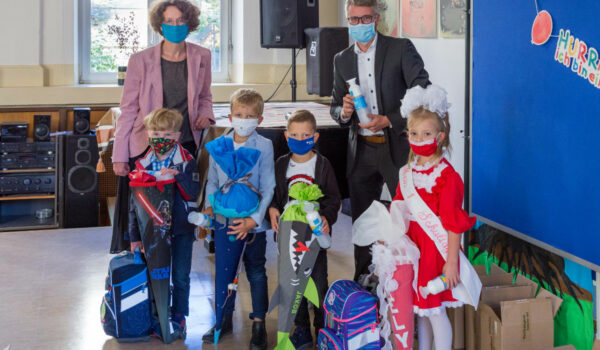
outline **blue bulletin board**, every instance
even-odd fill
[[[472,0],[471,123],[470,210],[484,222],[595,269],[600,270],[600,59],[600,31],[599,27],[600,1],[594,0],[531,0]],[[537,14],[544,9],[552,16],[552,35],[544,45],[532,44],[532,27]],[[569,58],[568,45],[575,58]]]

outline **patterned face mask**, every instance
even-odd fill
[[[149,138],[149,143],[152,148],[156,153],[160,154],[164,154],[168,152],[174,147],[176,143],[176,139],[158,138]]]

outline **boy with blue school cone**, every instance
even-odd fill
[[[255,129],[261,122],[264,103],[259,93],[252,89],[239,89],[230,98],[231,112],[229,118],[234,131],[205,144],[210,156],[209,168],[206,187],[206,208],[203,213],[214,218],[213,223],[215,243],[215,305],[216,321],[215,326],[202,337],[204,342],[217,344],[220,337],[232,332],[233,328],[232,320],[237,286],[237,276],[243,261],[250,286],[253,312],[248,316],[253,322],[250,350],[266,350],[267,344],[265,321],[268,304],[268,289],[265,265],[266,236],[265,232],[268,227],[264,218],[272,198],[275,185],[272,142],[258,134]]]

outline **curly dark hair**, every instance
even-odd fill
[[[198,28],[199,24],[200,9],[193,3],[187,0],[164,0],[155,2],[149,12],[149,22],[154,31],[162,35],[162,24],[164,19],[163,16],[167,7],[174,6],[182,12],[185,22],[188,26],[190,34]]]

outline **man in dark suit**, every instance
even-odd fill
[[[406,121],[400,114],[401,101],[407,89],[417,85],[425,87],[430,84],[428,74],[424,67],[423,61],[410,40],[385,36],[376,32],[379,5],[377,0],[346,0],[350,36],[357,42],[336,55],[334,59],[334,82],[330,112],[333,119],[341,125],[350,127],[348,143],[347,169],[353,222],[375,201],[380,198],[383,185],[385,184],[393,198],[398,181],[399,168],[406,164],[409,150],[406,132]],[[365,124],[359,122],[346,81],[356,77],[362,93],[366,100],[369,122]],[[367,273],[372,258],[369,247],[355,247],[355,281],[361,275]]]

